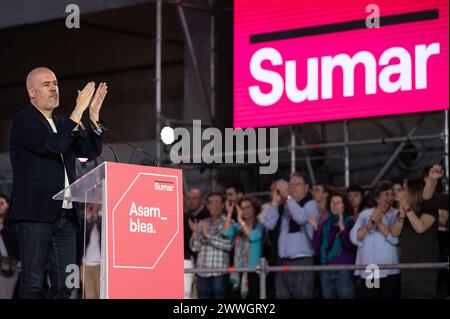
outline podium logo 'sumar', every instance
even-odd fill
[[[172,192],[174,189],[173,183],[172,182],[164,181],[156,181],[154,184],[154,189],[158,191],[163,191]]]

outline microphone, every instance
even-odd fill
[[[139,147],[125,141],[119,138],[114,134],[107,128],[102,120],[96,121],[102,132],[108,132],[112,137],[118,141],[127,145],[142,153],[146,155],[153,161],[153,165],[158,167],[160,166],[157,160],[149,153],[143,150]]]
[[[109,147],[112,152],[114,156],[115,162],[119,163],[120,161],[117,154],[114,149],[110,143],[105,141],[104,143]],[[97,127],[96,126],[90,118],[89,120],[89,124],[92,130],[97,131]],[[102,132],[106,132],[107,130],[100,127],[102,130]]]
[[[109,147],[113,154],[115,159],[115,162],[119,163],[120,162],[118,157],[114,149],[110,144],[111,143],[105,142],[105,144]]]

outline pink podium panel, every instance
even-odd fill
[[[104,298],[183,298],[184,264],[183,260],[182,183],[182,170],[113,163],[107,163],[105,173],[105,196],[106,228],[104,252],[105,267]]]

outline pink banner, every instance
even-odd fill
[[[419,1],[403,0],[374,2],[379,8],[380,27],[369,28],[366,22],[376,23],[377,10],[371,7],[367,13],[365,8],[374,1],[295,0],[291,1],[279,0],[234,0],[234,128],[275,126],[291,124],[421,112],[448,109],[449,102],[448,43],[448,0]]]
[[[183,238],[183,211],[182,170],[114,163],[107,163],[106,187],[107,203],[107,231],[106,258],[107,262],[106,283],[106,298],[117,299],[178,299],[183,298],[184,290]]]

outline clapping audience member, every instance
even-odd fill
[[[332,193],[330,196],[326,206],[328,210],[328,218],[321,223],[318,229],[314,234],[313,241],[314,246],[319,256],[320,265],[333,265],[354,264],[356,247],[351,242],[349,236],[350,231],[353,225],[353,221],[351,218],[351,211],[346,201],[345,196],[339,193]],[[349,270],[331,270],[329,271],[322,271],[320,274],[322,293],[324,299],[352,299],[354,295],[353,273]]]
[[[237,211],[237,221],[232,221],[233,205],[229,204],[226,206],[227,215],[224,227],[224,236],[234,239],[234,267],[249,267],[253,268],[258,266],[262,255],[265,230],[264,225],[258,222],[257,217],[261,210],[261,206],[255,198],[251,196],[245,196],[240,199],[235,207]],[[255,299],[259,298],[259,276],[255,273],[232,273],[230,277],[233,287],[233,297]]]
[[[350,233],[350,238],[353,244],[357,245],[356,264],[396,264],[399,260],[398,248],[399,242],[399,238],[391,233],[391,227],[394,223],[398,215],[398,211],[392,207],[393,199],[392,184],[388,181],[382,181],[377,184],[373,190],[376,207],[363,210],[359,215]],[[362,298],[367,299],[386,299],[399,298],[400,278],[398,269],[381,269],[379,272],[379,288],[375,289],[371,289],[366,285],[362,284]],[[371,272],[367,272],[364,270],[356,270],[355,274],[365,281]]]
[[[400,208],[398,216],[395,223],[392,228],[392,234],[395,236],[400,236],[401,263],[433,262],[437,262],[439,258],[439,249],[437,236],[438,226],[438,211],[435,209],[431,209],[425,205],[422,197],[424,184],[422,178],[406,178],[403,188],[404,189],[399,197]],[[420,270],[402,270],[401,275],[402,286],[402,298],[436,298],[437,277],[438,273],[437,269],[425,270]]]

